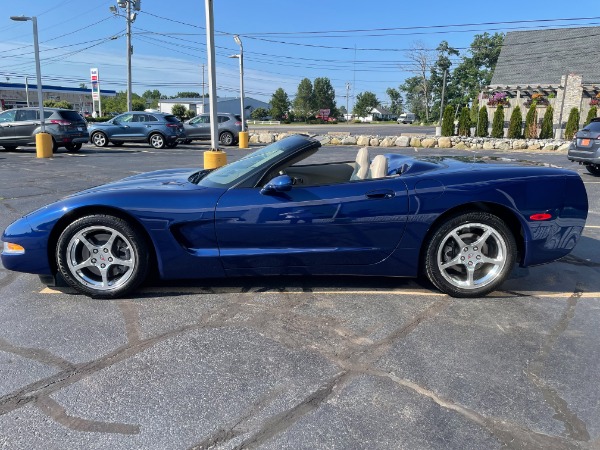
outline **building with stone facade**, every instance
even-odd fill
[[[541,121],[548,105],[552,105],[555,137],[562,137],[569,113],[572,108],[578,108],[583,123],[592,105],[600,103],[600,59],[594,55],[600,47],[600,27],[569,28],[510,32],[506,34],[499,58],[490,84],[480,96],[480,105],[488,105],[489,118],[491,123],[498,99],[505,104],[505,119],[509,118],[515,106],[520,105],[524,117],[533,99],[537,98],[538,121]]]

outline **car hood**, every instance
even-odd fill
[[[136,175],[81,191],[72,195],[67,198],[96,193],[121,191],[128,190],[132,191],[143,190],[164,190],[201,189],[203,188],[188,181],[188,177],[197,171],[197,169],[183,168],[178,169],[172,169],[155,171]]]

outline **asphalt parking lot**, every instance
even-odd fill
[[[413,280],[370,278],[254,278],[198,283],[152,283],[127,300],[92,300],[65,288],[45,288],[36,276],[9,272],[0,267],[0,449],[243,449],[600,449],[600,181],[559,153],[451,151],[461,155],[481,155],[539,162],[578,170],[585,182],[591,207],[586,228],[574,252],[562,261],[527,269],[516,269],[500,291],[478,299],[454,299]],[[96,148],[88,144],[78,153],[57,152],[53,159],[36,159],[34,148],[0,153],[0,230],[24,214],[66,194],[137,173],[173,167],[200,167],[208,146],[198,144],[160,150],[134,144],[123,147]],[[357,147],[327,147],[313,157],[323,161],[354,159]],[[444,149],[372,149],[372,153],[441,154]],[[229,162],[252,151],[227,148]]]

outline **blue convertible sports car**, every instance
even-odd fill
[[[366,148],[359,151],[355,161],[319,164],[297,164],[319,150],[320,142],[297,134],[258,150],[237,161],[215,170],[164,170],[130,177],[72,195],[23,217],[4,230],[2,260],[6,269],[37,274],[48,283],[59,277],[78,290],[97,299],[123,296],[139,286],[153,270],[163,279],[212,278],[234,276],[336,274],[414,277],[424,275],[445,294],[462,297],[482,296],[496,289],[507,277],[516,261],[522,266],[542,264],[561,258],[573,249],[584,228],[588,206],[586,191],[578,173],[564,169],[447,158],[415,158],[397,155],[377,156],[371,161]]]

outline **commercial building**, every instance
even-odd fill
[[[38,106],[37,84],[13,83],[7,83],[0,83],[0,106],[2,110],[30,106]],[[48,85],[42,85],[43,101],[48,100],[65,101],[72,104],[74,110],[83,111],[92,111],[92,95],[90,89],[79,88]],[[110,90],[100,90],[101,96],[116,97],[116,91]]]
[[[172,107],[176,104],[180,104],[186,107],[186,109],[193,111],[198,114],[209,112],[209,98],[175,98],[173,99],[160,99],[158,107],[161,112],[168,113],[172,113]],[[217,112],[224,113],[240,114],[240,98],[228,97],[217,98]],[[253,110],[260,108],[270,110],[271,106],[267,103],[248,97],[244,97],[245,118],[248,119]]]

